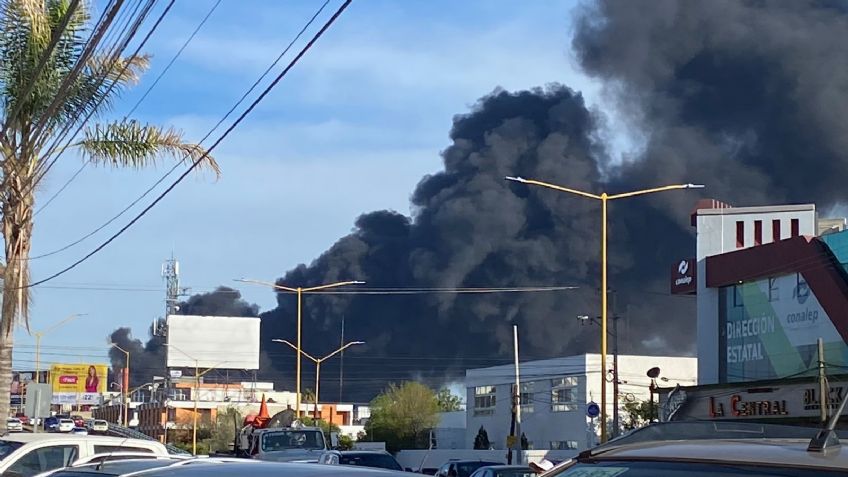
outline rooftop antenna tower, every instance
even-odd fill
[[[172,254],[171,258],[166,260],[162,266],[161,274],[165,282],[166,287],[165,308],[165,319],[170,315],[176,314],[179,309],[179,302],[181,297],[188,296],[189,288],[185,287],[181,288],[179,280],[179,263]],[[167,332],[163,327],[159,326],[159,319],[155,319],[153,327],[154,335],[159,336],[165,336]]]

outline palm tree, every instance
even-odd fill
[[[70,2],[66,0],[1,0],[0,5],[0,112],[3,121],[0,132],[0,208],[5,260],[1,270],[3,282],[2,305],[0,309],[0,417],[8,415],[14,327],[18,325],[28,326],[30,297],[26,287],[30,282],[28,262],[31,244],[36,187],[57,157],[68,149],[73,149],[92,165],[141,168],[154,165],[159,156],[168,155],[186,163],[203,158],[202,165],[218,174],[218,165],[199,145],[184,143],[179,132],[124,119],[93,126],[86,123],[84,129],[65,146],[57,148],[65,132],[81,126],[89,113],[101,114],[127,87],[136,84],[148,65],[148,55],[121,58],[100,54],[84,55],[85,46],[89,33],[88,1]],[[5,429],[5,419],[0,419],[0,430]]]

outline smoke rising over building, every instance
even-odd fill
[[[666,272],[670,261],[695,253],[688,216],[696,200],[706,194],[737,205],[815,201],[821,209],[846,201],[842,180],[848,176],[848,139],[839,116],[848,106],[848,65],[843,61],[848,45],[848,19],[844,3],[821,1],[794,2],[732,1],[651,1],[593,3],[579,11],[572,45],[585,72],[605,84],[618,109],[644,141],[641,149],[625,160],[607,155],[604,113],[588,110],[580,94],[560,84],[518,93],[498,90],[482,98],[470,112],[455,117],[448,147],[442,153],[444,169],[422,179],[412,194],[413,216],[388,211],[367,212],[357,219],[354,230],[308,265],[301,265],[283,274],[279,283],[307,286],[347,279],[365,280],[368,288],[424,287],[429,288],[575,285],[578,290],[526,293],[474,294],[427,293],[398,295],[332,294],[305,297],[303,350],[318,356],[338,348],[343,317],[345,339],[367,341],[344,356],[345,399],[368,399],[389,381],[410,378],[443,380],[467,368],[507,362],[511,346],[511,324],[520,324],[522,356],[533,359],[596,351],[599,329],[579,324],[575,316],[598,313],[600,204],[572,195],[505,182],[507,174],[536,178],[581,190],[619,192],[667,184],[694,182],[708,186],[704,192],[676,191],[610,203],[610,287],[615,290],[615,312],[623,317],[621,351],[634,354],[675,354],[693,351],[695,324],[694,300],[668,295]],[[269,378],[291,385],[294,353],[270,340],[276,338],[294,339],[296,302],[292,294],[278,294],[278,307],[262,314],[263,373]],[[322,366],[322,396],[338,396],[338,359]]]

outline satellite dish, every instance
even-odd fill
[[[654,379],[658,377],[660,373],[660,368],[657,367],[653,367],[647,371],[647,376],[650,378]]]
[[[635,402],[636,399],[634,394],[630,393],[626,393],[624,396],[624,400],[629,403]]]

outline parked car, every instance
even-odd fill
[[[51,431],[56,431],[58,427],[59,422],[59,418],[55,416],[51,416],[43,419],[43,426],[44,430]]]
[[[624,477],[631,475],[659,477],[689,475],[701,477],[748,476],[767,477],[785,476],[800,477],[832,477],[848,475],[848,453],[840,452],[839,439],[833,431],[758,423],[679,421],[651,425],[584,452],[540,475],[544,477],[572,477],[592,475],[612,475]],[[831,436],[825,445],[820,435]]]
[[[23,432],[23,424],[20,419],[16,418],[8,418],[7,421],[7,427],[6,427],[9,432]]]
[[[502,465],[497,466],[491,466],[481,467],[471,474],[471,477],[536,477],[536,473],[528,466]]]
[[[124,451],[141,452],[162,455],[168,455],[167,447],[156,441],[117,437],[48,433],[15,433],[2,436],[0,440],[0,475],[19,477],[30,477],[38,474],[67,466],[76,460],[96,454],[105,454]]]
[[[70,419],[63,418],[59,420],[55,430],[58,432],[71,432],[75,427],[74,421]]]
[[[323,464],[338,465],[352,465],[376,468],[382,468],[392,470],[403,471],[403,468],[392,455],[384,451],[341,451],[334,450],[323,453],[319,459],[319,463]]]
[[[88,435],[88,430],[84,427],[75,427],[70,431],[72,434],[87,435]]]
[[[73,415],[69,417],[71,418],[69,419],[73,420],[76,427],[85,427],[85,421],[83,417],[78,415]]]
[[[476,460],[452,460],[442,466],[435,475],[438,477],[469,477],[478,469],[482,467],[504,465],[500,462],[496,462]]]
[[[16,413],[15,418],[19,419],[23,425],[25,425],[29,424],[29,417],[24,414],[19,412],[20,413]]]
[[[90,431],[97,432],[106,432],[109,430],[109,426],[108,422],[104,420],[97,419],[90,421],[88,427]]]
[[[111,477],[136,475],[147,477],[230,477],[236,475],[249,475],[253,477],[403,477],[411,475],[406,473],[381,469],[351,466],[325,466],[312,463],[274,462],[244,459],[195,458],[169,463],[165,460],[133,460],[98,463],[59,469],[43,477]]]

